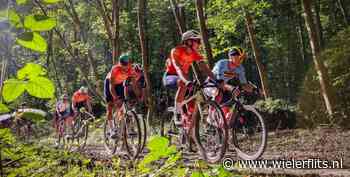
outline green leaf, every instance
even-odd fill
[[[54,18],[43,15],[29,15],[25,17],[24,23],[24,27],[32,30],[33,31],[48,31],[55,27],[56,25],[56,19]]]
[[[3,87],[2,94],[3,97],[6,102],[9,102],[13,101],[22,94],[25,90],[25,83],[26,82],[15,79],[10,79],[6,81]]]
[[[20,17],[17,13],[17,12],[13,10],[9,10],[8,12],[8,16],[10,24],[15,27],[19,28],[23,26],[21,23],[20,18]]]
[[[52,98],[54,97],[55,89],[54,85],[52,81],[44,77],[40,77],[40,76],[38,77],[34,77],[29,80],[26,86],[26,89],[30,95],[31,95],[38,98]]]
[[[18,44],[24,47],[31,49],[35,51],[42,52],[46,52],[47,48],[47,44],[45,39],[39,34],[35,32],[27,32],[23,33],[19,36],[18,37],[16,41]]]
[[[6,113],[10,111],[7,107],[7,106],[1,103],[0,104],[0,113]]]
[[[147,145],[147,147],[148,147],[150,151],[158,151],[163,150],[168,148],[169,140],[167,138],[158,136],[153,136],[155,137],[152,137]]]
[[[51,4],[57,3],[63,0],[43,0],[44,3]]]
[[[26,0],[16,0],[17,5],[22,5],[26,3],[28,1]]]
[[[197,171],[196,171],[192,173],[191,176],[192,177],[203,177],[205,176],[201,173]]]
[[[17,72],[17,78],[22,80],[23,79],[27,78],[25,77],[32,78],[34,77],[46,75],[47,73],[46,69],[41,66],[41,65],[33,63],[27,63],[24,67]]]

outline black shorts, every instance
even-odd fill
[[[114,100],[113,99],[112,95],[110,91],[110,81],[109,79],[105,79],[104,84],[104,95],[106,102],[110,102]],[[117,96],[122,97],[120,98],[124,99],[124,88],[123,84],[116,84],[114,88],[116,92]]]
[[[86,101],[81,101],[83,102],[77,102],[75,105],[76,110],[80,110],[79,109],[87,106]]]

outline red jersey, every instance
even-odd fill
[[[169,57],[166,61],[166,73],[170,75],[177,75],[176,69],[175,68],[170,58]]]
[[[175,60],[178,63],[180,68],[184,74],[188,74],[190,67],[192,64],[194,62],[203,60],[203,58],[198,52],[191,50],[189,51],[187,47],[185,46],[178,46],[171,50],[171,59]]]
[[[82,102],[86,102],[86,101],[90,100],[90,96],[86,93],[83,93],[79,90],[77,91],[73,94],[72,101],[74,103]]]

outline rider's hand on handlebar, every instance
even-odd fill
[[[193,82],[189,81],[186,81],[185,83],[186,87],[192,87],[193,86]]]

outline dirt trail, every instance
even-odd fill
[[[293,176],[320,176],[324,177],[333,176],[339,176],[350,177],[350,131],[343,131],[332,129],[318,129],[311,131],[298,129],[296,130],[287,130],[269,133],[268,140],[268,145],[262,159],[289,159],[287,160],[295,159],[300,160],[309,159],[332,160],[338,160],[342,159],[343,169],[315,169],[311,170],[303,169],[258,169],[258,168],[247,170],[254,174],[287,174]],[[111,157],[104,148],[102,140],[102,134],[101,130],[98,130],[89,135],[88,145],[82,153],[88,157],[91,158],[108,163],[111,161]],[[183,161],[187,166],[192,166],[195,160],[199,158],[198,153],[183,152]],[[235,160],[239,160],[231,148],[225,156]],[[118,153],[120,157],[125,158],[122,153]],[[147,150],[141,155],[141,157],[145,155]]]

